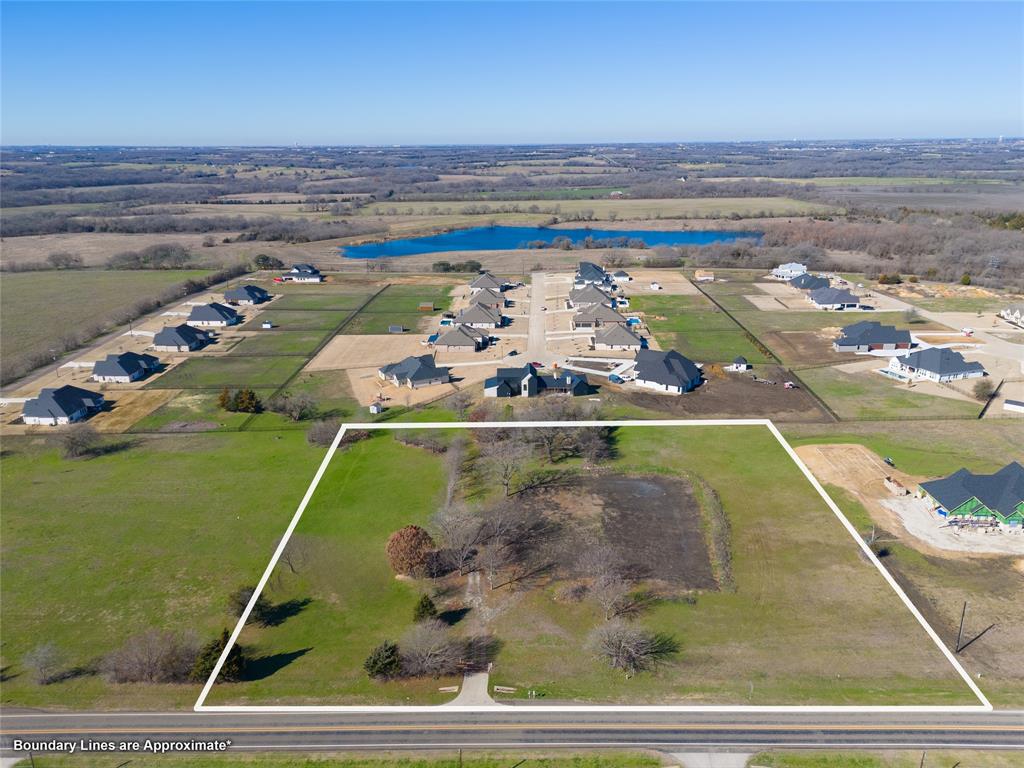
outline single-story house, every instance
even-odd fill
[[[484,381],[484,397],[531,397],[543,394],[566,394],[577,396],[589,393],[589,385],[585,375],[563,370],[555,375],[545,376],[538,375],[536,368],[531,363],[518,368],[501,368],[496,371],[496,375]]]
[[[724,370],[728,372],[743,372],[751,369],[752,367],[744,356],[737,356],[731,364],[724,367]]]
[[[166,326],[154,335],[153,349],[160,351],[180,352],[197,350],[207,344],[211,337],[205,332],[185,324],[175,326]]]
[[[223,304],[214,302],[209,304],[194,306],[186,322],[189,326],[200,327],[221,327],[234,325],[240,322],[241,318],[235,310]]]
[[[892,326],[884,325],[876,321],[861,321],[842,328],[840,335],[833,343],[833,347],[836,351],[845,352],[864,352],[869,351],[910,349],[912,345],[911,333],[906,330],[899,330]]]
[[[691,391],[701,383],[701,371],[692,361],[674,350],[660,351],[645,349],[637,353],[634,369],[635,383],[640,386],[667,393],[680,394]]]
[[[598,328],[609,325],[626,325],[627,319],[610,307],[602,304],[598,304],[583,308],[573,316],[572,323],[573,329],[588,328]]]
[[[472,294],[482,290],[488,289],[496,291],[504,291],[509,284],[497,278],[489,272],[483,272],[468,285]]]
[[[625,326],[615,324],[597,328],[592,339],[592,345],[595,350],[625,350],[638,351],[644,347],[644,340]]]
[[[889,371],[905,378],[943,382],[986,376],[986,372],[981,362],[967,362],[960,353],[950,349],[933,347],[928,349],[913,352],[904,356],[891,358],[888,367]]]
[[[318,283],[323,282],[324,278],[318,269],[311,264],[294,264],[290,270],[281,277],[285,281],[304,283]]]
[[[58,388],[43,388],[37,397],[28,400],[23,404],[22,419],[26,425],[64,425],[83,420],[103,407],[105,401],[103,395],[71,385],[66,385]]]
[[[806,265],[791,262],[775,267],[770,274],[774,278],[788,281],[808,271]]]
[[[702,269],[696,269],[694,273],[694,280],[697,282],[713,282],[715,279],[715,274],[712,270]]]
[[[396,386],[406,386],[413,389],[440,383],[448,383],[450,379],[448,368],[436,366],[433,357],[429,355],[408,357],[397,363],[385,365],[378,370],[378,375],[382,380],[389,381]]]
[[[1016,304],[1005,308],[999,312],[999,316],[1010,322],[1024,327],[1024,304]]]
[[[803,273],[788,281],[788,285],[801,290],[814,290],[822,288],[828,288],[830,285],[830,280],[826,277],[815,276],[808,273]]]
[[[570,291],[567,304],[568,308],[579,308],[591,306],[599,304],[612,305],[612,298],[594,285],[589,284],[580,288],[576,288]]]
[[[125,383],[141,379],[158,369],[160,364],[159,359],[152,355],[126,352],[119,354],[110,354],[103,360],[95,363],[91,377],[93,381],[102,382]]]
[[[1018,528],[1024,525],[1024,468],[1019,462],[1013,461],[995,473],[986,475],[972,473],[966,469],[961,469],[947,477],[919,484],[921,496],[931,501],[939,515],[947,518],[983,521]]]
[[[435,342],[435,348],[447,350],[467,350],[478,351],[483,349],[488,345],[489,336],[485,333],[466,325],[456,325],[439,336]]]
[[[1024,401],[1009,399],[1005,399],[1003,407],[1005,411],[1024,414]]]
[[[503,294],[499,291],[487,287],[476,292],[469,298],[469,306],[481,306],[495,310],[499,310],[505,307],[507,302]]]
[[[838,311],[849,309],[856,309],[862,306],[860,298],[846,290],[828,287],[811,290],[808,295],[808,300],[819,309]]]
[[[271,294],[261,287],[250,285],[244,285],[225,291],[224,295],[225,301],[231,304],[248,305],[254,305],[262,303],[271,299]]]
[[[585,261],[579,262],[575,278],[575,283],[585,285],[609,285],[612,281],[611,276],[600,266],[591,262]]]
[[[611,275],[615,282],[632,282],[632,277],[628,273],[623,270],[617,270]]]
[[[503,326],[505,319],[499,311],[479,304],[470,307],[461,311],[455,319],[455,323],[466,325],[476,328],[498,328]]]

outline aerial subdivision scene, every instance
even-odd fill
[[[1024,765],[1024,5],[1019,3],[385,2],[1,2],[0,36],[0,767],[20,768],[1018,768]]]

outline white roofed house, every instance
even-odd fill
[[[780,265],[774,268],[771,273],[772,278],[789,281],[798,276],[807,272],[807,266],[799,263],[792,262]]]
[[[309,264],[302,263],[298,264],[294,264],[290,270],[282,276],[283,280],[291,282],[306,283],[319,283],[324,281],[323,276],[317,268]]]
[[[455,319],[455,324],[467,325],[474,328],[499,328],[503,326],[505,318],[499,310],[489,308],[480,304],[476,304],[465,309],[460,312]]]
[[[645,345],[644,340],[624,325],[615,324],[597,328],[592,339],[592,346],[596,350],[640,351]]]
[[[941,383],[985,376],[986,372],[982,364],[978,362],[966,361],[960,353],[950,349],[933,347],[928,349],[917,351],[901,357],[894,357],[889,360],[888,370],[899,377],[915,380],[927,380]]]
[[[1005,320],[1020,326],[1024,328],[1024,303],[1008,306],[999,312],[999,316]]]
[[[151,355],[132,352],[125,352],[120,354],[110,354],[103,360],[99,361],[94,365],[91,377],[93,381],[109,383],[128,383],[141,379],[159,369],[160,363],[158,358]]]
[[[22,419],[26,425],[40,425],[55,426],[69,424],[80,421],[103,408],[105,400],[101,394],[70,385],[66,385],[58,388],[43,388],[37,397],[30,399],[23,404]]]
[[[489,342],[489,335],[468,325],[456,325],[440,335],[434,343],[435,349],[451,351],[479,351],[487,347]]]
[[[209,304],[194,306],[186,322],[189,326],[200,327],[222,327],[234,325],[240,322],[241,318],[235,310],[223,304],[214,302]]]

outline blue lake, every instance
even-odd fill
[[[672,231],[592,229],[556,229],[552,228],[495,226],[464,229],[431,236],[391,240],[338,248],[344,258],[372,259],[386,257],[399,257],[419,254],[464,251],[510,250],[524,248],[531,242],[542,241],[548,244],[560,237],[579,243],[589,236],[595,240],[632,239],[642,240],[647,246],[703,245],[721,242],[730,242],[740,239],[760,239],[762,233],[746,231],[708,230],[686,231]]]

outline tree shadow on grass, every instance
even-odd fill
[[[471,608],[467,607],[461,607],[442,611],[437,615],[437,619],[449,626],[453,626],[458,623],[470,612]]]
[[[311,651],[311,646],[295,651],[268,655],[249,660],[241,677],[242,681],[258,681],[269,677]]]
[[[462,661],[462,666],[465,672],[483,671],[488,669],[490,664],[495,660],[503,645],[502,641],[492,635],[479,635],[467,639],[463,648]]]
[[[302,612],[312,601],[309,597],[300,599],[293,599],[278,603],[270,607],[260,622],[261,625],[269,627],[278,626],[284,623],[288,619]]]

